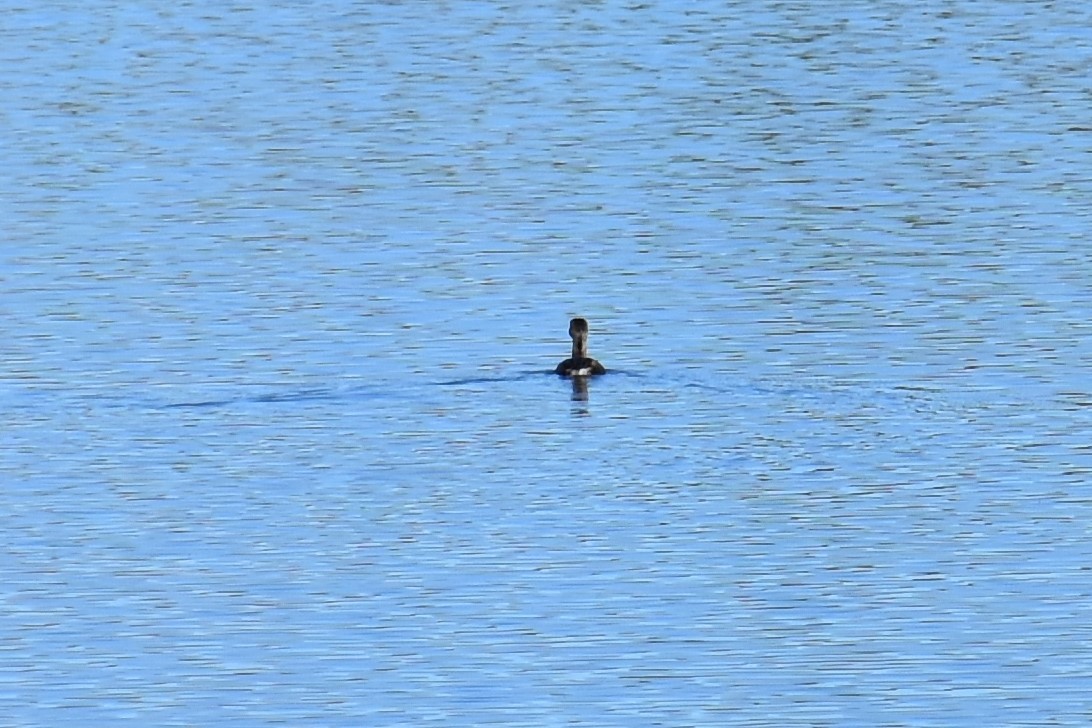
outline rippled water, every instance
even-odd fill
[[[1091,10],[1078,5],[885,3],[827,9],[782,2],[710,3],[330,3],[6,7],[0,32],[2,283],[0,510],[6,545],[0,564],[0,721],[10,726],[91,725],[702,725],[1087,725],[1092,716],[1089,404],[1092,126],[1088,121]],[[568,352],[567,319],[589,317],[592,352],[612,370],[583,389],[548,373]]]

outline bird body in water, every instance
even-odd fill
[[[569,334],[572,339],[572,356],[559,364],[555,370],[556,374],[563,376],[576,377],[605,374],[607,370],[600,362],[588,356],[587,343],[589,329],[587,321],[582,318],[575,318],[570,321]]]

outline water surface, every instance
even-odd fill
[[[822,10],[791,3],[534,3],[329,3],[5,7],[0,62],[4,103],[2,287],[0,506],[7,546],[0,564],[0,711],[7,726],[43,726],[76,719],[91,725],[674,725],[1087,725],[1092,713],[1089,451],[1089,234],[1088,9],[989,2],[973,6],[892,2]],[[592,353],[612,371],[580,388],[548,374],[568,352],[567,319],[590,319]]]

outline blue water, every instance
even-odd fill
[[[352,3],[0,4],[1,239],[0,438],[0,723],[6,726],[105,725],[554,726],[1087,726],[1092,719],[1092,397],[1085,366],[1092,360],[1092,125],[1088,120],[1092,9],[1076,4],[885,2],[824,8],[794,3]],[[576,314],[591,320],[591,351],[612,371],[582,388],[548,374],[568,353],[567,320]]]

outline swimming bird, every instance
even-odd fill
[[[582,318],[574,318],[570,321],[569,334],[572,339],[572,356],[559,364],[555,370],[556,374],[563,376],[576,377],[605,374],[607,370],[600,362],[588,356],[587,347],[587,342],[589,330],[587,321]]]

